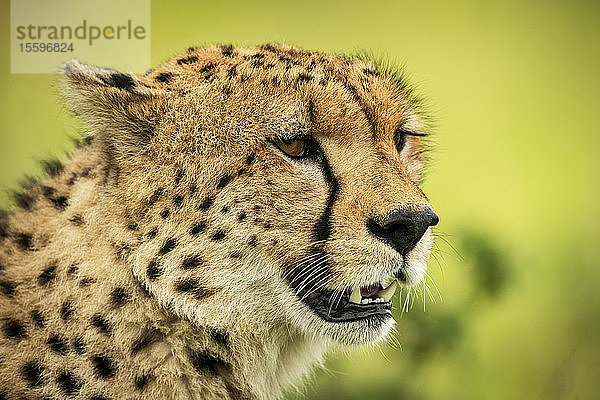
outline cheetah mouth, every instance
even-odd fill
[[[323,319],[329,322],[352,322],[360,320],[375,318],[384,319],[391,316],[391,308],[392,304],[391,299],[398,285],[398,281],[395,278],[385,289],[380,282],[366,286],[338,291],[325,288],[314,289],[308,289],[301,291],[296,291],[298,298],[304,303],[316,314]]]

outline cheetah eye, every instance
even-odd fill
[[[294,158],[298,157],[302,157],[306,155],[307,151],[307,144],[305,139],[293,139],[289,140],[281,139],[274,139],[273,142],[280,150],[289,156]]]

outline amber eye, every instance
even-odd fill
[[[291,157],[300,157],[304,155],[306,151],[306,141],[303,139],[284,140],[280,139],[276,139],[272,141],[279,147],[279,149]]]

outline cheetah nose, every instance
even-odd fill
[[[420,210],[411,210],[401,209],[393,211],[384,221],[377,221],[372,218],[367,221],[367,230],[374,236],[380,240],[388,244],[404,256],[415,247],[417,243],[425,233],[428,227],[437,225],[440,219],[431,208]]]

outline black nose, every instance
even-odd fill
[[[439,218],[431,208],[421,210],[410,210],[402,209],[393,211],[384,221],[377,221],[371,218],[367,222],[367,228],[371,234],[390,245],[400,253],[405,256],[414,247],[424,234],[429,226],[433,226],[438,224]]]

